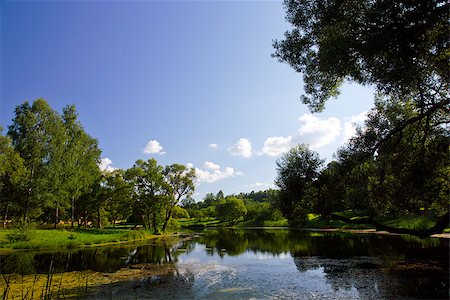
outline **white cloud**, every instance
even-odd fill
[[[349,141],[356,133],[356,128],[358,125],[362,125],[367,118],[368,111],[364,111],[356,116],[352,116],[349,122],[345,122],[344,125],[344,135],[343,142],[345,143]]]
[[[331,117],[327,119],[321,119],[311,114],[305,114],[299,118],[300,121],[305,123],[303,124],[298,131],[299,135],[299,141],[303,143],[307,143],[312,147],[310,148],[316,149],[326,145],[332,143],[341,132],[341,124],[340,120],[334,117]]]
[[[204,182],[211,183],[230,177],[241,176],[244,174],[240,171],[236,171],[231,167],[226,167],[223,169],[220,168],[220,166],[212,162],[206,161],[203,165],[205,169],[195,168],[196,174],[199,182]],[[193,167],[192,163],[188,163],[188,166]]]
[[[157,154],[161,155],[166,153],[166,152],[162,150],[164,149],[157,140],[150,140],[149,141],[143,151],[144,154]]]
[[[259,155],[264,154],[271,156],[277,156],[289,150],[292,145],[292,138],[291,136],[285,137],[280,136],[278,137],[271,137],[267,138],[265,142],[261,152],[258,153]]]
[[[112,160],[108,158],[104,157],[106,158],[101,158],[99,165],[99,167],[101,171],[111,172],[117,169],[111,166],[113,161]]]
[[[218,149],[218,144],[214,143],[212,143],[208,145],[208,147],[214,149]]]
[[[219,165],[209,161],[206,161],[203,166],[204,168],[212,170],[219,170],[220,168],[220,166]]]
[[[258,188],[260,189],[265,188],[275,188],[275,185],[273,183],[261,182],[257,182],[253,184],[244,185],[245,188],[249,188],[253,189]]]
[[[233,155],[237,156],[241,156],[245,158],[250,158],[252,155],[252,148],[251,143],[248,139],[244,138],[240,138],[237,142],[237,143],[227,149]]]

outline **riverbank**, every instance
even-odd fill
[[[19,249],[33,249],[33,250],[62,248],[69,249],[83,247],[108,245],[158,239],[166,239],[174,236],[170,233],[161,235],[156,235],[144,230],[122,229],[82,229],[78,228],[73,230],[59,229],[12,229],[0,230],[0,251],[7,251]]]
[[[327,220],[316,214],[308,214],[308,220],[303,228],[290,228],[293,229],[315,231],[336,231],[356,233],[392,234],[386,231],[377,231],[374,226],[367,224],[356,224],[348,223],[338,220]],[[246,229],[259,228],[289,228],[288,220],[284,219],[273,221],[269,220],[257,221],[248,221],[242,220],[234,224],[223,223],[216,219],[212,218],[198,220],[190,219],[179,222],[182,228],[191,229],[216,228],[224,228],[222,227]],[[425,216],[411,215],[405,215],[395,218],[385,219],[382,223],[385,225],[397,228],[404,228],[417,230],[432,227],[435,222]],[[450,238],[450,228],[448,227],[441,233],[432,235],[432,237],[446,238]],[[365,216],[356,215],[350,211],[338,213],[350,219],[357,219]]]

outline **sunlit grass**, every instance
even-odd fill
[[[431,227],[435,224],[435,220],[425,216],[411,215],[406,215],[395,219],[384,222],[387,225],[392,227],[413,229],[416,230],[421,230],[426,229]]]
[[[0,230],[0,248],[9,249],[46,249],[63,247],[66,248],[74,248],[89,245],[93,245],[109,243],[114,243],[126,241],[139,240],[152,237],[153,235],[148,232],[143,230],[95,229],[74,229],[74,231],[54,229],[33,229],[28,231],[29,241],[11,241],[10,235],[14,232],[14,229],[10,230]]]

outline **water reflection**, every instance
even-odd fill
[[[150,245],[131,244],[126,246],[85,248],[76,251],[34,252],[18,252],[0,257],[0,269],[2,274],[18,274],[22,275],[47,274],[51,264],[53,273],[67,274],[71,272],[97,272],[91,282],[94,287],[89,294],[91,298],[125,298],[131,294],[137,298],[157,298],[169,295],[173,298],[284,298],[360,298],[369,299],[405,297],[449,298],[449,274],[448,240],[442,239],[419,240],[397,236],[387,236],[360,234],[325,233],[282,230],[209,230],[194,238],[177,242],[165,241]],[[101,281],[98,274],[104,274],[105,280]]]

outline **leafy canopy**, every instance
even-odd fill
[[[273,44],[276,52],[272,55],[282,62],[287,62],[295,71],[303,73],[306,94],[300,98],[313,111],[322,111],[327,100],[338,95],[341,84],[346,80],[354,81],[360,84],[376,86],[379,92],[386,94],[409,95],[422,94],[426,91],[435,96],[444,93],[448,98],[448,84],[450,80],[448,66],[450,56],[448,19],[449,1],[439,0],[412,1],[408,0],[365,0],[361,1],[349,0],[285,0],[286,20],[292,25],[292,29],[286,32],[283,40],[275,40]]]

